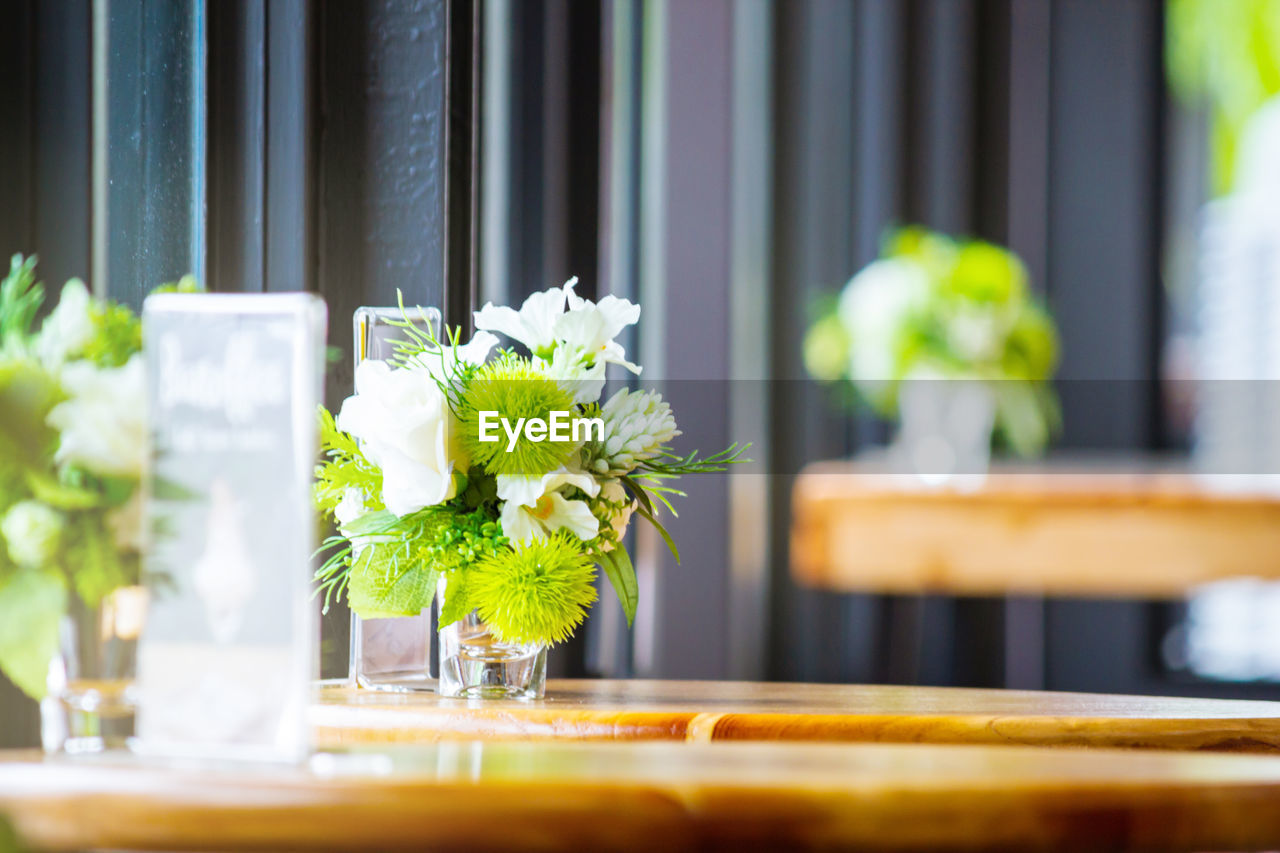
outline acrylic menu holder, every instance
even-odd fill
[[[437,682],[434,644],[437,631],[433,607],[415,616],[372,619],[363,619],[353,613],[351,624],[350,679],[352,683],[366,689],[397,692],[435,691]],[[404,313],[398,308],[361,307],[354,314],[355,361],[357,366],[365,359],[390,359],[395,353],[395,343],[405,338],[404,329],[394,324],[405,322],[406,316],[421,330],[439,334],[440,314],[436,309],[411,309]]]
[[[148,298],[143,314],[153,446],[148,505],[151,541],[144,567],[152,601],[139,649],[137,752],[168,757],[300,761],[311,751],[311,731],[307,718],[317,667],[318,626],[312,579],[317,526],[312,494],[324,360],[326,308],[318,296],[299,294],[165,294]]]

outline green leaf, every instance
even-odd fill
[[[35,498],[55,509],[70,511],[93,509],[102,506],[107,503],[102,494],[62,483],[48,473],[32,470],[28,470],[25,479]]]
[[[465,570],[458,570],[447,575],[447,584],[439,618],[439,627],[443,628],[460,620],[474,609],[467,591]]]
[[[676,560],[678,565],[680,562],[680,553],[671,536],[662,524],[657,519],[655,515],[647,510],[642,505],[637,507],[637,513],[647,520],[659,533]]]
[[[368,546],[351,568],[348,590],[348,600],[352,611],[363,618],[381,618],[416,615],[431,605],[440,573],[406,557],[402,544]]]
[[[192,501],[202,497],[199,493],[182,485],[175,481],[161,477],[155,477],[150,481],[151,498],[156,501],[168,501],[179,502]]]
[[[602,555],[601,565],[613,588],[626,615],[629,628],[633,624],[639,597],[636,573],[628,553],[624,547],[620,544],[612,550]]]
[[[344,530],[353,537],[390,534],[400,526],[400,519],[391,512],[384,510],[380,510],[365,514],[347,524]]]
[[[53,572],[19,571],[0,585],[0,667],[11,680],[30,697],[37,699],[44,697],[49,664],[58,652],[59,623],[66,609],[66,590],[62,578]]]

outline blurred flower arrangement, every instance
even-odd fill
[[[1060,418],[1057,400],[1049,381],[1057,364],[1058,342],[1054,321],[1029,293],[1027,272],[1017,257],[1005,249],[980,241],[961,241],[918,227],[906,227],[890,233],[880,258],[857,273],[811,327],[804,341],[804,360],[809,373],[821,381],[849,381],[857,395],[886,417],[897,414],[904,380],[978,379],[991,389],[995,404],[995,429],[1018,455],[1035,455],[1043,449]]]
[[[595,600],[596,565],[607,575],[630,622],[637,605],[637,579],[623,540],[633,514],[653,525],[679,559],[677,548],[659,520],[660,508],[675,513],[670,500],[683,494],[670,484],[683,475],[726,470],[745,450],[735,445],[712,456],[673,454],[669,443],[680,434],[670,406],[655,392],[621,390],[601,404],[606,369],[611,363],[639,375],[615,337],[639,319],[640,306],[608,295],[596,303],[575,295],[576,280],[529,297],[519,310],[489,304],[475,314],[476,334],[464,345],[457,330],[440,339],[410,322],[402,304],[404,338],[393,359],[363,361],[356,370],[355,391],[336,416],[321,410],[324,459],[318,468],[317,503],[338,524],[339,533],[324,543],[331,553],[316,575],[327,601],[345,591],[354,613],[366,618],[415,615],[430,606],[439,587],[442,591],[441,629],[474,612],[502,642],[547,646],[570,638]],[[495,331],[524,346],[527,354],[500,347]],[[573,429],[551,430],[558,412],[572,416]]]
[[[92,297],[82,282],[73,279],[64,286],[58,304],[37,328],[36,320],[44,300],[44,289],[35,279],[35,258],[14,257],[0,288],[0,484],[0,667],[25,693],[38,698],[44,694],[49,665],[59,649],[59,625],[74,597],[91,609],[115,589],[138,583],[143,526],[140,486],[148,453],[140,321],[129,308]]]

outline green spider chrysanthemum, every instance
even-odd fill
[[[557,382],[541,374],[527,361],[512,355],[507,355],[481,367],[462,392],[457,413],[461,423],[459,429],[461,444],[472,460],[492,474],[537,476],[552,471],[564,464],[578,447],[573,441],[552,441],[549,435],[543,441],[533,442],[522,432],[508,452],[509,440],[503,429],[490,430],[490,436],[497,435],[497,441],[480,441],[480,412],[495,412],[515,429],[522,419],[539,418],[549,423],[552,411],[573,411],[574,403],[572,394]]]
[[[549,645],[566,641],[585,618],[587,609],[598,598],[594,587],[595,565],[583,552],[581,542],[562,532],[548,538],[534,541],[517,549],[504,549],[480,560],[467,570],[467,597],[480,616],[503,641]]]

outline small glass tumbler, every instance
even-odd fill
[[[502,642],[489,628],[475,611],[439,630],[440,668],[438,692],[445,697],[491,699],[539,699],[544,697],[548,649],[546,645]],[[444,594],[443,586],[436,598],[439,606],[443,606]]]
[[[47,696],[41,703],[42,739],[45,752],[79,754],[126,748],[134,734],[136,711],[136,687],[138,641],[146,620],[149,593],[144,586],[132,586],[115,589],[94,606],[88,606],[75,594],[70,595],[69,611],[60,625],[60,648],[50,667]]]

